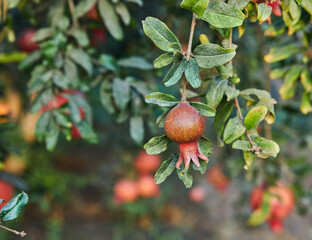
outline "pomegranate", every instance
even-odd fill
[[[97,29],[92,29],[90,33],[90,42],[91,46],[96,47],[105,42],[106,38],[106,29],[104,28],[95,28]]]
[[[156,184],[153,177],[150,175],[143,175],[139,177],[137,184],[139,195],[145,198],[152,197],[156,197],[160,195],[160,190],[159,185]]]
[[[20,50],[25,52],[30,53],[38,49],[40,49],[39,48],[38,44],[34,41],[32,40],[35,35],[36,31],[35,29],[27,29],[21,33],[19,37],[18,44]]]
[[[189,198],[192,202],[196,203],[200,203],[203,202],[206,196],[206,193],[203,187],[199,186],[195,186],[197,187],[193,187],[190,191],[189,194]]]
[[[197,142],[203,134],[204,130],[204,121],[199,111],[193,107],[186,101],[182,101],[169,112],[165,119],[164,125],[164,129],[166,134],[168,138],[175,142],[179,145],[180,153],[179,159],[176,164],[176,168],[179,168],[184,160],[185,168],[186,170],[189,166],[192,159],[196,166],[200,166],[198,157],[208,162],[208,158],[199,152]]]
[[[137,199],[138,195],[138,189],[137,184],[135,181],[128,179],[123,179],[117,182],[117,183],[114,187],[114,202],[117,204],[128,203],[133,202]]]
[[[282,232],[283,228],[283,221],[292,211],[294,207],[295,202],[295,198],[292,190],[288,188],[281,183],[279,183],[275,186],[269,186],[267,190],[271,195],[269,200],[270,208],[270,214],[267,221],[271,229],[274,233],[278,233]],[[257,186],[251,193],[250,198],[250,205],[253,210],[260,208],[263,200],[263,195],[266,190],[265,185]]]
[[[96,20],[96,21],[100,20],[100,18],[97,11],[96,5],[94,5],[87,13],[87,18],[91,20]]]
[[[2,180],[0,180],[0,199],[3,199],[4,201],[4,202],[0,204],[0,211],[1,209],[4,205],[10,201],[13,196],[14,192],[13,186],[10,184]]]
[[[58,95],[53,96],[53,98],[49,101],[47,105],[43,106],[42,105],[41,111],[43,112],[50,111],[54,109],[57,109],[64,105],[68,102],[68,99],[63,96],[62,94],[58,94]]]
[[[161,161],[161,159],[160,155],[149,155],[145,152],[147,151],[141,151],[137,157],[134,162],[134,166],[137,171],[142,174],[149,173],[156,171],[160,165]]]
[[[230,179],[222,172],[222,168],[219,166],[212,166],[207,173],[206,178],[209,183],[218,191],[221,193],[223,193],[227,190],[230,183]]]

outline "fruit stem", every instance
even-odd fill
[[[73,0],[68,0],[68,4],[72,19],[73,23],[73,27],[75,27],[79,25],[77,19],[75,15],[75,8]]]
[[[6,227],[1,224],[0,223],[0,228],[1,228],[5,230],[13,233],[17,235],[22,237],[26,236],[26,233],[24,231],[20,232],[17,231],[10,228]]]
[[[187,60],[188,62],[190,59],[191,55],[192,45],[194,33],[196,22],[196,14],[193,13],[191,27],[189,37],[188,45],[186,54]],[[181,101],[186,101],[186,90],[187,82],[185,78],[183,82],[182,94]]]
[[[248,131],[245,131],[245,133],[249,142],[251,146],[250,150],[253,151],[255,151],[255,154],[258,155],[260,149],[257,147],[255,145],[250,136]],[[234,100],[234,106],[236,107],[238,115],[241,121],[245,120],[242,114],[241,110],[237,97],[235,97]],[[229,38],[229,48],[231,48],[232,44],[232,34],[233,30],[231,27]],[[232,88],[235,89],[236,89],[235,85],[236,84],[232,83]],[[232,60],[230,60],[228,64],[232,65]]]

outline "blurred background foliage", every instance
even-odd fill
[[[276,121],[271,128],[262,124],[258,130],[279,143],[281,151],[277,158],[257,159],[248,171],[244,170],[245,163],[242,154],[228,146],[218,147],[218,140],[212,129],[213,119],[207,119],[205,135],[213,140],[214,150],[205,177],[196,176],[193,186],[201,188],[196,193],[186,190],[181,182],[171,176],[162,186],[154,185],[148,180],[160,164],[142,171],[135,164],[141,153],[142,144],[155,134],[161,132],[154,124],[155,120],[161,113],[158,109],[145,105],[144,96],[155,89],[179,97],[179,86],[165,88],[161,81],[166,71],[153,69],[152,62],[160,53],[143,33],[141,21],[148,16],[157,17],[166,23],[178,37],[185,50],[187,44],[191,13],[179,7],[180,1],[161,0],[147,1],[133,0],[108,2],[102,0],[66,1],[16,0],[8,2],[1,0],[0,51],[0,153],[1,167],[0,178],[14,187],[16,192],[25,191],[29,194],[30,202],[23,216],[9,224],[12,228],[23,228],[31,239],[137,239],[255,239],[310,239],[312,235],[310,230],[312,194],[311,182],[312,158],[311,86],[302,80],[302,74],[309,74],[311,62],[311,13],[301,6],[300,26],[292,27],[279,16],[271,15],[271,23],[245,20],[245,33],[240,37],[238,30],[234,31],[233,42],[239,46],[233,63],[240,80],[239,89],[252,88],[267,89],[278,102],[275,106]],[[281,179],[290,185],[296,196],[296,211],[286,223],[285,233],[278,237],[270,234],[266,226],[251,229],[246,223],[251,211],[248,205],[249,193],[254,186],[262,183],[263,179],[271,183]],[[200,20],[194,36],[194,45],[200,44],[199,34],[206,34],[211,42],[220,43],[223,39],[219,32]],[[204,81],[198,95],[205,95],[210,77],[215,76],[217,72],[213,69],[200,72]],[[131,184],[140,182],[145,189],[155,189],[150,192],[135,190],[130,194]],[[279,51],[290,55],[274,60],[274,47],[287,47]],[[17,239],[9,233],[0,230],[0,239]],[[36,31],[36,45],[24,45],[33,35]],[[281,89],[288,73],[292,84]],[[126,180],[126,187],[116,187],[121,180]],[[168,159],[169,153],[165,152],[159,159]],[[290,44],[297,49],[291,55]],[[175,146],[170,146],[168,152],[176,151]],[[7,12],[3,10],[4,3],[8,4]],[[129,190],[124,197],[123,192],[125,188]],[[91,8],[94,4],[98,6],[97,10]],[[301,74],[301,84],[296,84],[299,80]]]

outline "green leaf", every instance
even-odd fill
[[[261,4],[257,4],[257,9],[258,13],[257,15],[257,19],[261,22],[265,21],[268,17],[269,18],[272,12],[272,7],[267,5],[264,3],[259,3]]]
[[[229,4],[233,5],[234,7],[240,10],[242,10],[246,8],[250,0],[229,0]]]
[[[153,63],[155,69],[156,68],[161,68],[166,66],[172,63],[173,62],[173,58],[172,54],[168,53],[164,53],[166,54],[163,54],[156,59],[155,59]]]
[[[78,70],[76,65],[71,59],[67,58],[65,58],[64,66],[64,70],[66,78],[68,78],[73,86],[76,87],[77,87],[79,83],[78,80]]]
[[[50,120],[51,122],[52,114],[49,112],[44,112],[39,118],[36,124],[35,134],[36,138],[40,141],[42,141],[46,131],[47,127],[49,123]]]
[[[132,139],[137,143],[135,144],[141,145],[144,138],[144,124],[142,116],[135,116],[130,118],[130,135]]]
[[[1,221],[8,221],[16,219],[20,214],[25,205],[27,204],[29,199],[27,194],[23,192],[20,194],[19,194],[13,198],[6,204],[2,207],[0,213],[0,217]]]
[[[263,158],[265,159],[269,157],[276,157],[280,150],[279,145],[275,142],[271,140],[266,139],[261,137],[256,137],[256,138],[252,140],[257,144],[260,149],[260,154],[256,156],[260,157],[258,158]]]
[[[264,60],[269,63],[277,62],[288,58],[292,56],[297,53],[301,53],[305,51],[305,48],[301,47],[292,44],[287,46],[272,48],[270,49],[269,54],[268,54],[264,56]]]
[[[167,145],[171,143],[172,141],[165,135],[161,135],[163,136],[155,137],[154,137],[147,142],[144,146],[144,148],[148,154],[153,155],[158,154],[165,151],[167,149]]]
[[[191,188],[191,187],[193,183],[193,178],[189,167],[185,172],[183,165],[184,167],[184,164],[182,164],[180,169],[177,169],[177,172],[178,176],[183,182],[186,188]]]
[[[223,80],[228,79],[233,77],[233,66],[230,64],[223,64],[225,65],[221,65],[216,67],[218,71],[220,79]]]
[[[83,51],[79,49],[72,49],[68,51],[67,54],[70,58],[84,69],[88,74],[90,76],[92,75],[93,69],[92,65],[91,60],[88,54]]]
[[[247,130],[248,131],[252,129],[256,129],[259,123],[263,120],[264,120],[265,116],[266,116],[268,111],[267,107],[263,106],[258,106],[253,108],[252,108],[247,114],[244,120],[244,124]]]
[[[209,2],[209,0],[183,0],[181,4],[179,5],[183,8],[191,11],[195,13],[199,17],[201,17],[205,11],[208,6]]]
[[[166,160],[162,163],[160,167],[157,171],[155,175],[155,182],[156,184],[160,184],[165,181],[167,177],[171,175],[175,168],[176,163],[179,157],[179,155],[177,154],[171,154],[168,160]]]
[[[219,141],[221,137],[221,136],[225,126],[225,124],[231,113],[233,108],[233,104],[230,102],[225,101],[227,100],[223,100],[218,107],[217,110],[213,125],[213,126],[218,138]],[[221,145],[221,142],[220,143]]]
[[[263,196],[262,197],[262,202],[261,206],[252,213],[248,220],[248,224],[251,226],[255,226],[263,223],[269,218],[271,213],[270,200],[270,194],[266,192],[265,192]]]
[[[311,92],[312,90],[312,80],[310,76],[309,72],[307,68],[306,68],[301,72],[300,77],[301,83],[304,88],[306,92]]]
[[[243,151],[243,154],[246,166],[247,166],[247,169],[251,167],[252,163],[256,160],[257,156],[249,151]]]
[[[40,42],[47,39],[47,38],[51,38],[53,36],[54,30],[51,28],[43,28],[38,30],[37,30],[34,37],[33,36],[32,41],[36,42]]]
[[[115,5],[115,9],[118,14],[121,18],[123,22],[125,25],[129,25],[131,20],[131,16],[129,12],[129,11],[124,3],[120,2],[119,2]]]
[[[287,73],[286,73],[284,81],[279,90],[279,92],[281,96],[282,99],[287,99],[293,97],[295,93],[296,87],[296,82],[300,75],[303,69],[301,65],[292,65]]]
[[[173,96],[172,95],[166,94],[159,92],[149,93],[145,98],[145,102],[148,103],[155,104],[159,106],[166,107],[172,107],[178,104],[178,100]]]
[[[203,136],[198,140],[197,146],[198,145],[199,152],[208,158],[211,156],[212,156],[213,152],[213,148],[212,143],[209,139]]]
[[[95,4],[97,0],[83,0],[78,3],[78,4],[75,8],[75,17],[78,18],[82,16],[88,12]]]
[[[199,159],[199,161],[200,167],[199,167],[194,164],[192,164],[193,169],[200,172],[201,176],[202,175],[206,172],[208,166],[208,162],[207,162],[203,160]]]
[[[116,77],[113,81],[113,94],[114,100],[118,108],[123,109],[128,105],[130,98],[130,86],[127,82],[117,78]]]
[[[204,13],[202,17],[203,21],[204,20],[213,26],[219,28],[231,28],[236,27],[242,25],[245,18],[245,15],[239,10],[233,6],[233,5],[222,2],[218,0],[211,0],[207,9]]]
[[[212,117],[215,116],[216,110],[217,109],[213,108],[206,104],[198,102],[190,102],[190,105],[194,107],[199,111],[202,116]]]
[[[223,98],[224,92],[228,85],[228,84],[227,80],[223,80],[219,81],[215,80],[211,80],[211,82],[210,87],[206,95],[207,104],[212,107],[215,108],[217,107]]]
[[[141,8],[143,5],[143,0],[127,0],[127,2],[132,2],[138,4]]]
[[[239,90],[235,89],[232,87],[230,86],[228,86],[226,87],[224,92],[227,97],[227,101],[229,101],[239,96],[239,92],[240,94]]]
[[[79,123],[75,125],[78,128],[79,132],[80,133],[82,138],[90,143],[96,144],[97,142],[98,144],[98,140],[97,136],[90,125],[85,121],[80,121]]]
[[[53,116],[55,117],[57,124],[58,124],[64,127],[69,128],[70,128],[72,124],[71,123],[68,119],[66,114],[64,114],[60,111],[59,110],[55,110],[54,112],[53,110]]]
[[[23,60],[27,57],[27,53],[21,52],[14,52],[10,53],[0,53],[0,63],[3,64],[9,63],[22,61]]]
[[[312,2],[309,0],[302,0],[302,6],[311,16],[312,14]]]
[[[212,68],[226,63],[232,59],[235,55],[236,53],[234,49],[226,49],[216,44],[209,43],[207,44],[202,44],[197,46],[194,50],[194,56],[198,64],[201,68]]]
[[[185,71],[185,76],[187,80],[193,88],[197,88],[200,87],[201,83],[201,79],[200,79],[198,67],[195,59],[191,57],[187,63],[187,65]]]
[[[119,67],[116,60],[113,56],[106,54],[102,54],[99,59],[99,62],[104,65],[102,66],[109,70],[117,74],[118,74],[120,70],[119,71]]]
[[[166,25],[166,24],[159,20],[159,19],[151,17],[147,17],[143,22],[142,20],[143,28],[143,29],[146,35],[154,42],[157,47],[164,51],[169,52],[174,52],[173,48],[169,46],[170,44],[174,43],[179,47],[175,50],[180,50],[182,49],[179,41],[176,36],[172,33]]]
[[[100,15],[103,20],[107,30],[112,36],[114,38],[117,40],[121,40],[123,37],[123,31],[119,23],[118,17],[113,6],[110,2],[109,0],[98,0],[98,7]]]
[[[164,122],[166,117],[169,112],[170,112],[171,108],[167,110],[157,118],[156,123],[157,126],[161,128],[165,127],[164,126]]]
[[[82,47],[87,47],[89,44],[89,39],[87,33],[81,29],[77,28],[73,28],[69,33],[70,35],[74,37],[78,44]]]
[[[283,78],[287,71],[288,71],[289,67],[286,67],[282,68],[277,68],[270,71],[270,78],[272,79],[276,79]]]
[[[175,61],[174,63],[168,72],[163,80],[165,86],[169,87],[175,84],[181,79],[183,74],[187,67],[187,63],[188,63],[184,57],[183,60],[178,62]]]
[[[23,70],[29,67],[35,65],[33,64],[39,60],[41,56],[41,52],[39,50],[37,51],[36,51],[30,54],[22,60],[18,66],[19,71],[20,70]]]
[[[239,117],[234,117],[236,118],[231,118],[228,122],[225,128],[223,135],[223,139],[226,144],[230,144],[231,143],[240,137],[245,133],[246,129],[242,123],[242,122]]]
[[[111,88],[112,88],[110,83],[107,82],[109,81],[103,81],[103,82],[100,87],[100,100],[105,109],[111,114],[113,114],[115,111],[113,100],[113,96],[111,92],[110,94]]]
[[[245,140],[237,140],[232,144],[232,148],[235,149],[241,150],[246,152],[250,152],[251,145],[250,145],[249,141]]]
[[[300,106],[300,110],[303,114],[307,114],[311,112],[312,112],[312,107],[309,96],[311,94],[305,93],[304,93],[302,97],[301,103]]]
[[[144,59],[144,58],[136,56],[131,56],[131,57],[120,59],[118,62],[119,66],[124,67],[130,68],[134,68],[142,70],[149,70],[153,69],[153,65]]]
[[[292,19],[291,25],[293,26],[294,25],[300,20],[301,14],[301,7],[297,5],[297,3],[293,0],[289,0],[290,5],[289,12],[290,15]]]

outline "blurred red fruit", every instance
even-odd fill
[[[275,186],[271,186],[266,190],[271,194],[269,202],[271,211],[268,220],[267,220],[271,229],[275,233],[280,233],[283,229],[283,225],[282,220],[286,218],[292,211],[294,207],[295,203],[295,198],[292,190],[280,183]],[[262,204],[263,199],[263,195],[266,189],[265,190],[264,184],[253,189],[250,195],[250,205],[253,210],[258,209]]]
[[[97,29],[92,29],[90,33],[90,44],[94,47],[99,46],[99,45],[104,43],[106,39],[106,29],[104,28],[99,28]]]
[[[153,176],[149,175],[144,175],[140,176],[137,183],[139,195],[146,198],[151,197],[156,197],[160,195],[160,190],[159,185],[156,184],[154,180]]]
[[[222,172],[222,168],[219,166],[212,166],[208,171],[206,177],[207,181],[218,191],[221,193],[223,193],[227,190],[230,183],[230,179]]]
[[[38,49],[40,49],[39,48],[38,44],[34,41],[32,40],[35,35],[36,31],[33,29],[27,29],[21,33],[18,40],[18,46],[21,51],[25,52],[30,53]]]
[[[141,151],[137,157],[134,162],[134,166],[137,171],[142,174],[149,173],[156,171],[159,167],[161,163],[161,159],[160,155],[148,155],[145,151]]]
[[[133,202],[137,199],[138,195],[138,191],[137,184],[135,181],[128,179],[123,179],[119,181],[118,181],[114,187],[114,202],[117,204],[128,203]]]
[[[0,204],[0,211],[2,207],[12,199],[14,192],[13,186],[10,184],[2,180],[0,180],[0,199],[3,199],[4,201],[4,202]]]
[[[196,203],[200,203],[203,202],[206,196],[206,193],[203,187],[197,186],[195,187],[194,187],[190,190],[189,194],[189,198],[192,202]]]
[[[68,99],[61,94],[57,94],[59,95],[54,95],[50,101],[49,101],[47,105],[43,106],[42,105],[41,111],[43,112],[50,111],[54,109],[57,109],[64,105],[68,102]]]
[[[87,18],[91,20],[100,20],[100,18],[97,11],[96,5],[94,5],[87,13]]]

